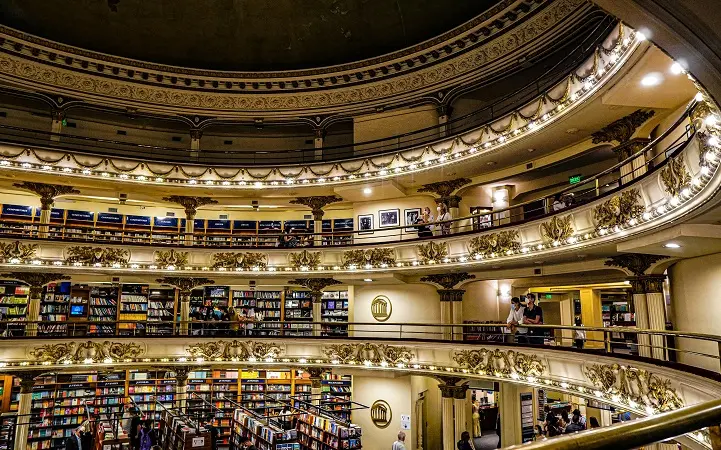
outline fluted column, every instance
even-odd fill
[[[441,382],[438,387],[441,391],[442,425],[442,441],[443,445],[442,450],[454,450],[456,441],[460,438],[460,433],[465,430],[465,396],[468,386],[456,384],[462,379],[454,377],[438,377]]]
[[[628,184],[634,179],[646,173],[646,155],[642,153],[629,162],[620,167],[621,180],[621,184]],[[647,139],[634,139],[614,148],[614,150],[618,156],[619,161],[623,161],[644,148],[650,141]]]
[[[322,246],[322,221],[324,214],[324,207],[332,203],[341,202],[343,198],[333,195],[329,196],[298,197],[290,201],[291,204],[297,204],[306,206],[311,208],[314,220],[314,235],[313,244],[316,248]]]
[[[43,238],[48,238],[49,225],[51,217],[51,209],[54,203],[55,198],[62,195],[77,194],[81,192],[71,186],[31,182],[13,183],[14,187],[31,191],[40,196],[41,206],[40,225],[38,229],[38,237]]]
[[[452,112],[453,108],[449,105],[442,105],[437,108],[439,131],[439,137],[443,138],[447,136],[450,131],[446,125],[450,119]]]
[[[163,200],[181,205],[185,208],[186,217],[184,241],[185,245],[193,245],[194,241],[194,220],[199,207],[211,204],[218,204],[217,200],[212,199],[208,197],[199,197],[183,196],[173,195],[175,196],[164,197]]]
[[[20,380],[20,392],[18,399],[17,423],[14,450],[27,450],[28,446],[27,443],[32,402],[32,392],[36,377],[41,375],[42,371],[28,371],[26,372],[16,372],[12,374]]]
[[[632,288],[632,293],[634,306],[636,327],[639,329],[649,329],[649,320],[646,295],[644,283],[642,277],[635,277],[630,280]],[[638,355],[644,357],[651,357],[650,336],[647,334],[637,334],[638,350]]]
[[[464,385],[457,388],[454,393],[454,431],[455,435],[454,442],[460,440],[461,434],[464,431],[473,431],[466,429],[467,401],[466,397],[468,386]]]
[[[648,314],[649,328],[653,330],[665,331],[666,322],[666,312],[663,291],[663,286],[664,276],[647,276],[645,280],[646,299],[648,310]],[[666,360],[666,340],[664,336],[660,335],[651,335],[652,357],[658,359]]]
[[[453,408],[453,404],[454,400],[452,396],[450,397],[442,396],[441,402],[442,412],[442,436],[443,450],[454,450],[454,437]]]
[[[327,372],[327,369],[317,367],[313,367],[313,368],[306,369],[310,376],[311,386],[311,403],[315,406],[320,406],[322,397],[322,382],[324,374]]]
[[[318,323],[323,321],[322,314],[322,292],[312,292],[311,295],[313,300],[312,307],[312,321],[314,322],[313,329],[313,336],[321,336],[321,325],[322,324]]]
[[[159,283],[174,286],[178,289],[180,294],[179,298],[180,302],[180,320],[179,335],[189,335],[190,305],[190,298],[193,288],[216,283],[213,280],[201,277],[163,277],[155,280]]]
[[[475,278],[475,276],[464,272],[452,273],[432,274],[422,277],[420,281],[425,282],[429,282],[441,286],[437,291],[440,297],[441,317],[441,325],[450,325],[455,319],[462,323],[462,303],[464,290],[455,288],[455,286],[464,281]],[[462,330],[455,331],[449,326],[443,326],[441,329],[443,339],[447,340],[454,339],[454,334],[458,334],[457,338],[462,340]],[[459,311],[454,313],[455,308]]]
[[[26,312],[26,317],[27,323],[25,331],[25,335],[30,336],[36,336],[37,332],[40,315],[41,300],[43,288],[49,283],[56,281],[70,279],[69,276],[58,273],[15,272],[11,273],[3,273],[0,277],[18,280],[29,285],[30,295]]]
[[[440,308],[441,306],[440,312],[441,324],[446,325],[451,323],[452,319],[452,306],[450,301],[445,300],[441,297]],[[450,326],[445,326],[441,328],[442,333],[441,338],[444,340],[452,340],[452,330]]]
[[[650,141],[647,139],[632,138],[637,129],[656,114],[651,110],[645,111],[640,109],[632,113],[615,121],[598,131],[592,134],[592,142],[596,144],[605,142],[618,143],[613,149],[617,155],[619,162],[626,160],[632,155],[641,150]],[[621,168],[621,184],[625,184],[646,172],[645,164],[646,162],[645,155],[642,154],[633,160],[625,164]]]
[[[188,379],[188,375],[191,370],[190,367],[173,367],[171,370],[175,373],[176,385],[176,392],[174,404],[181,412],[185,412],[187,405],[187,395]]]
[[[190,133],[191,140],[190,141],[190,155],[192,159],[197,159],[199,155],[201,140],[203,133],[202,129],[196,128],[191,128]]]

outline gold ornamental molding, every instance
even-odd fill
[[[444,242],[435,242],[431,241],[425,244],[421,244],[417,246],[417,251],[419,259],[425,264],[439,262],[446,258],[449,254],[448,244]]]
[[[203,277],[192,277],[170,276],[156,279],[157,283],[174,286],[185,296],[189,296],[193,289],[207,285],[215,284],[215,281],[211,279]],[[184,298],[180,301],[189,301],[189,297]]]
[[[469,243],[469,247],[471,255],[484,257],[509,254],[516,252],[521,248],[518,231],[514,230],[507,230],[480,236],[472,238]]]
[[[372,268],[377,267],[384,268],[393,267],[396,263],[396,259],[395,250],[391,248],[374,248],[366,250],[351,250],[343,252],[343,268]]]
[[[219,358],[223,359],[252,361],[256,360],[269,362],[283,355],[284,351],[280,345],[270,342],[241,341],[235,340],[222,340],[213,342],[190,344],[186,350],[188,355],[196,359],[201,358],[209,361]]]
[[[304,267],[306,270],[320,266],[321,262],[321,252],[309,252],[308,250],[304,250],[301,252],[297,253],[289,253],[290,266],[296,270],[303,270]]]
[[[367,343],[359,343],[355,344],[340,344],[323,347],[322,354],[334,364],[358,364],[391,365],[399,367],[404,367],[414,360],[415,356],[410,348],[402,346],[395,346],[383,344]]]
[[[265,270],[267,267],[267,255],[257,252],[222,252],[213,254],[212,259],[212,265],[213,269],[228,270],[235,270],[239,269],[244,270]]]
[[[67,256],[64,261],[68,264],[77,265],[121,266],[127,265],[130,257],[130,251],[121,248],[107,247],[76,246],[67,248]]]
[[[336,280],[332,278],[300,278],[296,279],[290,280],[289,279],[288,284],[301,286],[311,291],[312,294],[314,294],[314,303],[317,297],[317,301],[320,301],[320,295],[323,289],[330,286],[342,284],[341,282]]]
[[[315,220],[320,220],[324,217],[324,212],[323,208],[328,205],[333,203],[342,202],[342,198],[335,195],[330,195],[326,196],[320,196],[300,197],[290,200],[290,204],[296,204],[310,207]]]
[[[584,366],[584,374],[593,385],[602,392],[625,399],[632,405],[637,403],[653,410],[662,412],[677,409],[685,405],[675,389],[671,387],[671,380],[663,379],[644,369],[616,364],[593,364]]]
[[[475,373],[511,377],[540,377],[549,369],[546,365],[538,356],[526,354],[511,350],[505,351],[498,349],[493,350],[487,349],[481,349],[479,350],[466,350],[458,351],[453,354],[453,360],[462,368]]]
[[[638,218],[644,213],[645,209],[642,203],[641,195],[638,189],[633,188],[614,196],[610,199],[597,206],[593,210],[593,217],[598,231],[607,230],[624,224]]]
[[[568,241],[574,233],[574,229],[572,225],[572,215],[568,215],[564,217],[554,216],[549,221],[541,223],[541,234],[546,244],[557,245],[560,243],[564,243]]]
[[[159,251],[155,252],[154,257],[155,264],[166,269],[182,268],[188,266],[189,262],[189,252],[179,252],[173,249],[166,251]]]
[[[431,274],[423,277],[419,281],[433,283],[439,285],[446,290],[453,290],[456,285],[464,281],[476,278],[475,275],[464,272],[456,272],[452,273]]]
[[[392,312],[392,303],[388,297],[384,295],[377,295],[372,301],[370,307],[373,318],[379,322],[384,322],[388,320],[391,316]]]
[[[666,192],[672,196],[678,196],[684,188],[686,188],[690,185],[692,178],[685,165],[681,157],[680,156],[670,159],[660,173],[660,179]]]
[[[616,142],[622,144],[630,140],[636,130],[648,120],[653,117],[655,113],[653,110],[645,111],[640,109],[622,118],[617,120],[603,128],[599,131],[592,134],[592,143],[596,144],[606,142]]]
[[[203,206],[218,203],[218,201],[209,197],[193,196],[186,196],[172,195],[174,196],[163,197],[163,200],[168,202],[175,203],[185,208],[187,220],[192,220],[195,216],[197,212],[197,209]]]
[[[668,258],[669,256],[645,254],[632,253],[628,254],[617,255],[610,258],[604,263],[606,266],[617,267],[627,270],[637,277],[644,276],[650,267],[657,262]]]
[[[482,20],[458,28],[460,34],[445,41],[442,37],[409,49],[404,53],[393,53],[388,57],[375,58],[365,62],[366,67],[340,66],[316,73],[310,72],[251,73],[198,71],[129,60],[68,47],[3,27],[3,44],[0,48],[0,75],[14,83],[33,89],[53,92],[110,104],[204,114],[237,115],[238,111],[261,112],[267,117],[305,110],[348,110],[360,105],[382,101],[391,98],[395,101],[446,90],[461,78],[483,74],[487,77],[506,66],[494,62],[510,60],[513,55],[527,52],[528,45],[550,47],[561,29],[583,20],[585,16],[593,11],[593,6],[581,0],[557,0],[550,2],[527,2],[528,9],[519,8],[496,11],[491,17],[482,16]],[[457,51],[457,42],[463,42],[464,51]],[[451,48],[452,54],[448,57],[446,48]],[[413,59],[413,67],[406,63]]]
[[[21,183],[14,183],[13,186],[22,189],[31,191],[40,196],[43,209],[50,209],[54,201],[57,196],[73,194],[79,194],[80,191],[71,186],[24,181]]]
[[[5,262],[14,262],[14,263],[31,261],[35,258],[38,247],[38,244],[25,244],[17,241],[7,243],[5,242],[0,242],[0,261]]]
[[[59,364],[105,362],[120,361],[131,360],[145,354],[146,350],[143,346],[135,343],[121,343],[108,341],[100,342],[87,341],[82,343],[74,342],[70,342],[44,345],[33,348],[28,353],[29,358],[33,361],[49,364]]]
[[[392,412],[391,406],[384,400],[380,399],[375,401],[372,405],[370,409],[370,415],[372,422],[376,427],[380,429],[384,429],[388,427],[391,423],[393,417]]]

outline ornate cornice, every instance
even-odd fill
[[[102,247],[76,246],[67,249],[67,256],[64,260],[70,264],[81,264],[92,265],[96,264],[107,265],[111,265],[115,264],[124,265],[128,263],[130,256],[130,252],[122,248]]]
[[[219,202],[209,197],[186,196],[172,195],[174,196],[163,197],[163,200],[169,202],[178,204],[184,207],[187,219],[193,219],[197,213],[197,209],[203,206],[211,204],[216,204]]]
[[[310,290],[314,294],[314,302],[325,287],[342,284],[341,282],[336,280],[332,278],[300,278],[298,279],[289,280],[288,284],[294,285],[298,285]],[[320,297],[317,300],[320,301]]]
[[[75,363],[84,362],[107,362],[108,360],[119,361],[127,360],[141,356],[145,353],[145,348],[136,343],[122,343],[107,341],[101,342],[87,341],[82,343],[74,342],[70,342],[54,344],[49,344],[36,347],[29,351],[29,356],[33,361],[44,362],[55,364],[59,364],[66,361]]]
[[[453,272],[455,273],[432,274],[420,278],[422,282],[430,282],[442,286],[443,289],[449,290],[454,289],[455,286],[463,281],[476,278],[475,275],[469,274],[465,272]]]
[[[44,286],[51,282],[70,279],[70,277],[64,274],[48,272],[13,272],[11,273],[4,273],[0,275],[0,277],[21,281],[34,288],[39,288]]]
[[[366,250],[349,250],[343,252],[343,268],[371,268],[376,267],[385,268],[393,266],[396,264],[396,259],[395,250],[392,248],[374,248]]]
[[[303,205],[311,208],[315,220],[321,220],[324,214],[323,208],[328,205],[334,203],[343,201],[343,199],[334,195],[327,196],[298,197],[290,201],[291,204]]]
[[[188,294],[195,288],[201,286],[214,284],[216,282],[212,279],[201,277],[170,277],[166,276],[166,277],[156,279],[156,282],[174,286],[180,290],[181,294]]]
[[[611,228],[622,225],[642,215],[645,209],[642,203],[642,198],[638,189],[633,188],[626,190],[597,206],[593,210],[593,216],[598,230]]]
[[[36,255],[38,244],[25,244],[17,241],[7,243],[5,242],[0,242],[0,261],[5,262],[17,261],[21,262],[32,260]]]
[[[58,196],[72,194],[79,194],[80,191],[71,186],[52,184],[25,181],[21,183],[14,183],[13,186],[22,189],[32,191],[41,197],[42,208],[47,210],[51,208],[55,198]]]
[[[679,195],[684,188],[689,186],[692,180],[692,178],[681,157],[676,157],[669,160],[664,168],[660,171],[660,178],[666,192],[673,196]]]
[[[622,144],[630,140],[637,128],[654,116],[655,112],[653,110],[645,111],[639,109],[632,113],[622,118],[615,121],[598,131],[592,134],[592,143],[596,144],[606,142],[616,142]]]
[[[668,256],[630,253],[614,256],[609,259],[604,263],[606,266],[617,267],[627,270],[638,277],[643,276],[648,269],[655,263],[668,258]]]
[[[46,90],[50,85],[59,93],[101,101],[148,107],[181,109],[193,113],[211,110],[229,113],[241,110],[270,112],[331,107],[351,108],[356,104],[377,101],[390,97],[398,100],[431,92],[446,92],[456,80],[482,71],[487,78],[506,67],[493,62],[512,59],[513,55],[528,51],[526,47],[533,44],[535,52],[542,53],[552,46],[563,29],[584,21],[595,8],[582,0],[558,0],[550,2],[523,0],[521,6],[514,1],[505,0],[500,6],[448,33],[408,49],[353,64],[307,71],[248,73],[195,70],[135,61],[78,49],[32,36],[4,27],[0,29],[0,74],[30,88]]]
[[[417,252],[419,257],[424,264],[431,262],[431,261],[436,262],[442,261],[449,253],[448,244],[444,242],[434,242],[432,241],[425,244],[421,244],[417,246]]]
[[[267,255],[256,252],[222,252],[213,254],[212,259],[212,267],[215,269],[226,269],[235,270],[240,269],[244,270],[261,269],[265,269],[267,266]]]
[[[155,263],[159,266],[163,268],[167,268],[171,267],[176,268],[181,268],[187,266],[189,262],[189,252],[179,252],[172,249],[166,251],[159,251],[155,252],[154,257]]]
[[[189,356],[196,358],[203,358],[209,360],[217,358],[247,360],[251,361],[255,359],[257,360],[276,359],[284,354],[283,348],[275,343],[271,342],[240,341],[236,340],[222,340],[211,342],[189,344],[186,350]]]
[[[485,257],[492,255],[502,255],[518,251],[521,247],[519,235],[518,231],[514,230],[507,230],[475,237],[469,243],[469,247],[471,254],[478,255]]]
[[[416,358],[410,348],[402,346],[393,346],[384,344],[366,343],[358,343],[356,344],[345,344],[331,345],[323,348],[322,353],[328,359],[337,363],[348,364],[352,364],[368,362],[372,364],[379,365],[388,364],[403,367]]]
[[[290,253],[289,258],[291,266],[296,270],[301,270],[301,268],[306,268],[306,270],[311,268],[315,268],[319,266],[321,262],[321,252],[309,252],[308,250],[304,250],[299,253]]]
[[[435,194],[442,199],[443,198],[451,196],[455,191],[461,187],[471,183],[472,179],[462,178],[452,180],[436,182],[422,185],[418,190],[419,193],[430,192]]]
[[[541,224],[541,234],[547,244],[560,243],[566,242],[575,232],[571,223],[571,215],[564,216],[566,217],[554,216],[548,221]]]

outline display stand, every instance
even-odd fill
[[[203,431],[199,431],[198,425],[186,415],[181,413],[175,409],[166,408],[159,402],[156,406],[162,410],[158,438],[160,447],[165,450],[211,450],[211,446],[210,433]]]
[[[0,450],[10,450],[14,449],[15,437],[15,432],[17,421],[17,413],[4,413],[0,415]]]
[[[258,450],[301,450],[300,443],[294,442],[296,438],[295,430],[284,430],[269,423],[267,419],[246,409],[240,407],[234,411],[231,441],[231,450],[241,450],[242,439],[249,438]]]

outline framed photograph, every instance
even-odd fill
[[[390,209],[388,210],[383,210],[379,211],[379,217],[380,227],[391,227],[400,225],[400,218],[399,220],[400,213],[400,209]]]
[[[404,209],[404,225],[411,228],[405,228],[405,232],[416,232],[417,230],[416,228],[411,226],[416,224],[421,215],[421,208],[413,208],[411,209]]]
[[[493,227],[492,218],[492,207],[475,206],[470,208],[471,215],[475,216],[472,218],[473,230],[478,230]]]
[[[367,214],[363,215],[358,215],[358,230],[362,232],[364,231],[366,232],[358,234],[373,234],[373,221],[374,217],[373,214]]]

